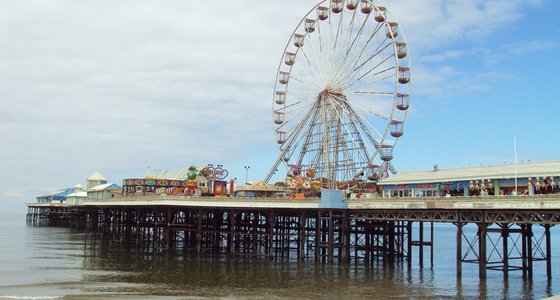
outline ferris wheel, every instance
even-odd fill
[[[398,24],[385,7],[377,5],[373,0],[333,0],[322,1],[307,13],[295,29],[285,48],[277,71],[272,104],[272,118],[275,138],[279,151],[278,158],[264,181],[269,180],[280,163],[285,163],[289,169],[313,170],[312,175],[324,181],[323,186],[336,189],[336,183],[365,178],[375,180],[395,171],[391,164],[396,143],[403,134],[404,124],[409,107],[410,83],[410,65],[406,40]]]

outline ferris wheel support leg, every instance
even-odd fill
[[[276,171],[282,159],[284,152],[281,152],[267,175],[263,181],[267,184]]]
[[[397,172],[394,166],[391,162],[388,162],[388,167],[390,171],[394,174],[397,174]]]

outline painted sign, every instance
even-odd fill
[[[202,175],[209,179],[221,180],[227,177],[228,175],[228,171],[220,167],[207,166],[201,171]]]

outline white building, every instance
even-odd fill
[[[94,173],[87,178],[87,190],[88,190],[96,186],[104,184],[107,184],[108,181],[107,180],[99,171],[95,171]]]
[[[122,189],[117,185],[113,183],[107,183],[98,185],[88,189],[87,192],[87,200],[97,201],[110,199],[120,197],[122,196]]]

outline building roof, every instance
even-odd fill
[[[62,189],[54,192],[36,197],[36,198],[40,198],[58,196],[65,197],[69,194],[73,192],[73,188],[65,188],[67,189]]]
[[[189,172],[189,168],[187,166],[186,168],[182,168],[170,170],[167,170],[157,176],[158,179],[186,179]]]
[[[106,184],[101,184],[93,187],[87,190],[87,192],[93,192],[102,191],[113,188],[120,188],[119,186],[113,183],[108,183]]]
[[[389,185],[399,184],[422,183],[449,182],[488,179],[501,179],[514,178],[517,174],[517,178],[560,176],[560,161],[545,161],[541,162],[530,162],[524,163],[470,167],[432,170],[398,173],[388,178],[379,181],[378,185]]]
[[[107,181],[107,180],[99,171],[96,171],[86,179],[89,181]]]
[[[83,198],[87,197],[87,192],[85,191],[79,191],[81,192],[76,192],[68,195],[66,196],[67,198],[74,197],[83,197]]]
[[[167,179],[174,180],[172,179],[180,180],[184,180],[188,178],[188,175],[190,167],[183,167],[185,168],[181,168],[169,170],[164,171],[163,173],[156,176],[152,173],[148,176],[155,177],[158,179]],[[199,166],[195,168],[199,171],[208,166]]]

